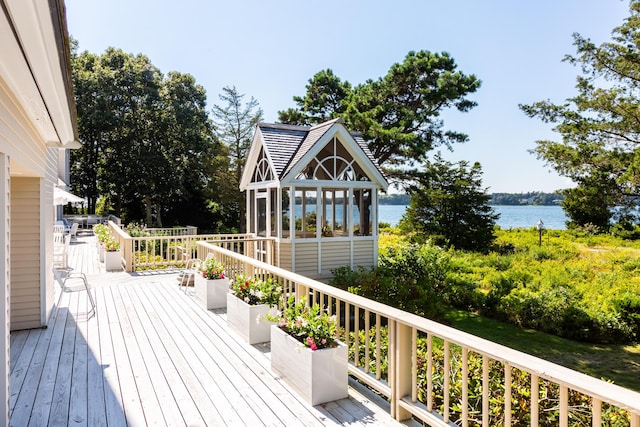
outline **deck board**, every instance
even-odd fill
[[[133,426],[162,425],[171,426],[266,425],[270,426],[373,425],[397,426],[382,402],[378,402],[360,386],[350,387],[349,398],[313,408],[270,371],[270,349],[268,344],[248,345],[226,326],[226,310],[205,310],[194,298],[190,287],[186,293],[179,289],[176,271],[139,273],[105,272],[99,261],[92,236],[81,235],[70,247],[70,268],[87,273],[97,305],[95,316],[88,318],[89,302],[85,291],[65,292],[54,312],[48,328],[11,332],[10,379],[11,425],[94,426]]]

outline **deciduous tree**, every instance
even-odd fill
[[[74,50],[73,72],[80,137],[83,147],[72,153],[72,180],[78,193],[89,198],[89,211],[93,212],[98,195],[107,197],[117,214],[129,222],[143,220],[150,225],[154,222],[161,226],[163,216],[175,209],[179,209],[179,204],[194,197],[201,199],[205,168],[215,146],[212,128],[206,109],[206,93],[190,75],[172,72],[165,78],[146,56],[128,54],[118,49],[108,48],[102,56],[84,52],[78,55]]]

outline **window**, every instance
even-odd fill
[[[372,233],[372,214],[371,210],[372,196],[370,189],[358,189],[353,192],[352,204],[353,214],[353,236],[370,236]]]
[[[295,191],[295,203],[294,207],[295,221],[295,232],[296,238],[309,238],[316,237],[316,231],[317,227],[316,222],[316,208],[317,192],[313,189],[299,189]]]
[[[344,189],[323,189],[323,205],[322,210],[323,224],[321,233],[322,237],[331,237],[348,236],[348,232],[346,227],[348,215],[346,205],[348,190]]]
[[[269,211],[270,221],[270,234],[273,238],[278,236],[277,218],[277,188],[271,188],[269,193],[270,201],[270,207]]]
[[[274,178],[268,159],[265,154],[263,149],[261,149],[258,161],[256,165],[252,179],[252,182],[257,182],[270,181],[274,179]]]
[[[290,238],[290,221],[291,217],[290,204],[290,200],[291,188],[282,188],[282,202],[281,206],[282,218],[282,238]]]

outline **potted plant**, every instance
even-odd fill
[[[223,264],[214,258],[211,258],[199,263],[197,269],[197,273],[194,280],[194,292],[196,297],[204,304],[207,309],[222,308],[226,306],[226,296],[229,290],[229,279],[226,277]]]
[[[104,243],[104,254],[105,270],[109,271],[122,270],[122,259],[120,249],[120,244],[113,238],[109,237]]]
[[[335,316],[330,316],[318,305],[309,306],[303,297],[296,303],[294,298],[290,297],[286,306],[279,316],[277,324],[271,327],[271,368],[304,397],[312,406],[348,397],[347,345],[335,339],[337,324]]]
[[[231,290],[227,295],[227,323],[229,327],[240,335],[250,344],[270,341],[270,327],[274,322],[267,318],[277,316],[277,306],[282,293],[282,287],[271,278],[262,279],[254,277],[250,278],[243,274],[238,274],[231,285]]]
[[[94,234],[96,238],[97,247],[99,255],[99,259],[100,263],[105,261],[105,254],[106,250],[105,245],[106,241],[110,238],[110,232],[108,226],[101,224],[95,224],[93,227]]]

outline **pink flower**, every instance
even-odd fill
[[[326,339],[323,338],[321,341],[321,344],[324,345],[326,344]]]
[[[306,340],[308,345],[311,349],[313,351],[317,350],[317,345],[316,345],[311,337],[307,337],[307,339]]]

